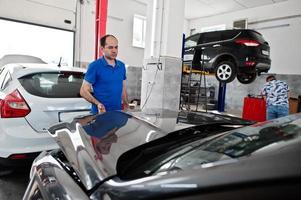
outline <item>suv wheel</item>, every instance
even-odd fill
[[[215,75],[218,81],[228,83],[234,80],[236,75],[236,73],[235,64],[233,62],[229,61],[223,61],[218,64],[215,71]]]
[[[240,83],[244,84],[248,84],[252,82],[256,79],[256,72],[252,73],[238,73],[237,75],[237,79]]]

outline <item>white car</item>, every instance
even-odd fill
[[[32,161],[34,157],[42,151],[58,148],[55,142],[47,132],[47,129],[53,124],[64,121],[70,121],[75,116],[89,113],[90,109],[90,104],[84,99],[80,97],[79,91],[84,76],[85,70],[80,68],[62,68],[46,64],[26,63],[22,64],[7,64],[0,69],[0,173],[8,169],[8,167],[26,163],[25,161]]]

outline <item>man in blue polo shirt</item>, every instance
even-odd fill
[[[82,85],[80,91],[81,96],[83,97],[92,104],[91,112],[94,114],[115,110],[122,110],[122,102],[125,110],[128,108],[128,103],[125,80],[126,80],[126,71],[124,63],[116,59],[118,52],[118,41],[116,37],[112,35],[106,35],[101,38],[100,43],[103,54],[103,56],[94,62],[90,63]]]

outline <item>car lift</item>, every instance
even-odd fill
[[[189,73],[188,84],[188,88],[187,90],[189,94],[190,92],[191,81],[191,77],[192,73],[195,73],[200,74],[200,80],[198,86],[198,90],[196,104],[196,112],[198,109],[199,98],[202,80],[202,76],[203,76],[205,92],[205,109],[207,113],[207,92],[206,79],[206,75],[209,75],[209,72],[204,71],[204,60],[203,55],[202,53],[201,64],[201,70],[193,70],[192,67],[192,60],[188,63],[183,61],[182,73],[182,77],[183,79],[183,73]],[[217,110],[220,112],[224,112],[225,104],[226,87],[226,83],[222,82],[219,82],[218,95],[218,101]],[[190,110],[190,94],[187,95],[188,97],[187,102],[188,104],[187,109]],[[202,47],[199,45],[191,48],[201,48],[202,50],[206,48],[207,47],[203,46]],[[180,99],[180,110],[183,105],[183,100]],[[182,60],[184,57],[184,41],[183,43]],[[183,89],[182,83],[182,79],[181,80],[181,93]],[[183,38],[185,38],[185,35],[183,35]]]
[[[226,88],[226,83],[220,82],[219,81],[218,97],[218,111],[220,112],[224,112],[225,104]]]

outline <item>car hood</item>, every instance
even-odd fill
[[[139,146],[167,135],[169,132],[159,128],[153,124],[146,121],[147,116],[153,116],[155,111],[151,113],[127,113],[119,111],[113,111],[97,115],[91,115],[75,118],[72,123],[61,123],[51,127],[49,131],[56,141],[67,159],[69,164],[75,171],[86,189],[90,190],[96,185],[117,174],[116,167],[118,159],[126,152]],[[229,117],[222,118],[220,115],[212,114],[209,121],[208,113],[192,113],[186,115],[178,112],[176,117],[174,116],[175,112],[161,111],[157,116],[159,121],[161,121],[160,126],[164,127],[164,123],[170,124],[173,118],[175,126],[179,121],[179,117],[182,121],[186,118],[185,123],[199,121],[200,124],[205,123],[212,125],[214,123],[221,124],[232,124],[245,125],[252,122],[241,120],[237,118]],[[204,119],[208,122],[200,122]],[[234,124],[233,120],[238,120]],[[207,116],[203,118],[200,116]]]

